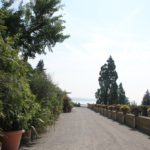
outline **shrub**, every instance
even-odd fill
[[[138,116],[141,112],[141,111],[140,107],[139,107],[135,105],[131,105],[130,107],[131,109],[131,113],[135,115],[136,116]]]
[[[107,107],[107,105],[103,104],[102,103],[102,108],[106,109]]]
[[[147,105],[140,105],[142,106],[138,106],[138,107],[140,111],[143,116],[148,116],[147,108],[148,110],[149,106]]]
[[[114,110],[119,111],[121,106],[122,105],[118,104],[114,106]]]
[[[71,110],[73,107],[73,105],[70,98],[67,96],[65,96],[63,100],[63,112],[67,113],[65,112],[71,112]]]
[[[112,111],[114,108],[114,106],[113,105],[109,105],[108,108],[108,109]]]
[[[121,105],[120,110],[125,114],[129,112],[130,111],[130,107],[127,105]]]

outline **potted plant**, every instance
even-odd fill
[[[116,112],[120,110],[121,105],[119,104],[118,104],[114,106],[114,109]]]
[[[127,105],[122,105],[120,108],[120,109],[123,113],[124,115],[130,111],[130,107]]]
[[[136,118],[141,112],[140,108],[137,106],[131,106],[131,113],[135,115]]]

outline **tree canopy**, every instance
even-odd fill
[[[96,95],[96,96],[98,100],[98,102],[106,104],[110,104],[117,103],[117,85],[116,81],[118,77],[117,73],[115,69],[116,67],[114,61],[111,56],[110,56],[106,63],[102,66],[99,74],[100,76],[98,80],[99,81],[100,89],[97,90]]]
[[[27,61],[29,57],[34,58],[36,54],[40,54],[45,53],[45,49],[46,47],[50,50],[52,51],[52,47],[54,47],[57,42],[63,42],[66,38],[70,37],[68,35],[64,35],[63,32],[65,28],[64,23],[66,22],[62,19],[62,15],[58,15],[59,10],[62,8],[61,1],[62,0],[29,0],[31,1],[24,5],[21,2],[17,9],[13,10],[10,6],[16,1],[12,0],[2,0],[1,12],[3,9],[4,19],[4,25],[8,28],[2,34],[3,38],[7,38],[9,36],[16,36],[17,34],[17,38],[15,41],[14,47],[19,47],[20,52],[24,60]]]
[[[99,104],[103,103],[104,104],[110,104],[108,105],[115,104],[124,104],[128,102],[127,98],[126,98],[124,89],[123,88],[122,84],[119,85],[119,88],[117,84],[118,75],[116,70],[116,66],[114,61],[112,57],[110,56],[105,64],[101,67],[98,80],[100,88],[96,90],[95,96],[97,100],[98,105]]]

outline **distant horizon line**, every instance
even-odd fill
[[[93,98],[89,98],[77,97],[71,97],[72,99],[83,100],[88,101],[93,100],[91,101],[95,101],[97,100]]]

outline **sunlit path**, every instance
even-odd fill
[[[28,150],[149,150],[150,146],[150,137],[147,135],[134,130],[126,126],[120,124],[98,114],[86,108],[74,108],[72,113],[70,113],[62,114],[56,124],[55,129],[50,129],[50,132],[46,133],[33,147],[28,148]]]

